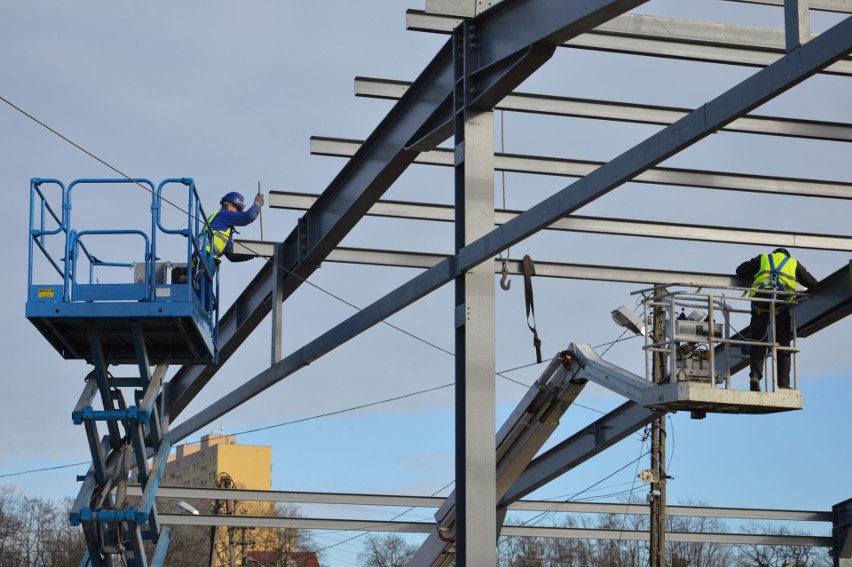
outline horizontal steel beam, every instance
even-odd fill
[[[432,14],[470,17],[476,14],[477,0],[426,0],[426,12]],[[842,13],[852,13],[852,0],[808,0],[808,5],[811,10],[826,11]],[[784,6],[784,0],[725,0],[729,2],[760,4],[776,6]],[[489,2],[490,6],[501,0]]]
[[[546,230],[552,230],[684,240],[766,245],[838,251],[852,251],[852,236],[766,231],[744,228],[729,228],[701,225],[692,225],[625,219],[572,215],[554,222]],[[408,202],[380,200],[367,212],[367,216],[450,222],[455,220],[454,206]],[[308,194],[270,191],[268,196],[270,208],[304,210],[313,204],[317,196]],[[496,209],[495,214],[495,225],[502,225],[523,211]],[[264,256],[269,256],[269,249],[265,248]]]
[[[666,516],[715,518],[812,522],[832,523],[832,513],[828,511],[765,509],[667,505]],[[634,504],[590,502],[557,502],[530,500],[520,500],[510,505],[508,510],[537,512],[544,511],[575,513],[614,514],[647,515],[649,510],[647,504]]]
[[[717,63],[750,66],[768,66],[786,53],[784,29],[748,26],[634,14],[624,14],[583,35],[566,42],[565,47]],[[407,27],[412,30],[445,34],[450,33],[463,18],[441,15],[431,15],[419,10],[408,10],[406,14]],[[821,71],[828,74],[852,75],[852,60],[841,60]]]
[[[429,533],[435,529],[434,523],[425,522],[379,521],[339,519],[288,518],[257,516],[221,515],[160,514],[161,522],[165,525],[175,526],[180,525],[244,527],[283,529],[341,530],[348,531],[410,533]],[[831,547],[833,538],[804,535],[788,535],[682,532],[668,531],[665,539],[674,542],[694,542],[748,545],[775,545],[817,547]],[[647,531],[635,530],[576,528],[561,528],[526,526],[505,526],[501,534],[506,536],[633,541],[646,541],[649,536]]]
[[[294,504],[319,504],[390,507],[439,508],[445,501],[445,497],[351,493],[330,493],[263,490],[175,487],[161,486],[158,491],[159,509],[163,507],[162,500],[169,499],[235,500],[240,501],[289,503]],[[834,520],[832,511],[825,511],[728,507],[692,506],[668,505],[667,515],[672,516],[812,522],[823,522],[830,523]],[[513,511],[575,513],[648,515],[648,505],[639,504],[592,502],[562,502],[531,500],[519,500],[508,507]],[[142,492],[139,485],[127,485],[127,496],[141,496]]]
[[[726,287],[746,287],[751,283],[745,278],[724,274],[719,274],[598,265],[558,263],[535,260],[536,276],[567,279],[574,279],[642,284],[673,283],[711,288]],[[446,255],[415,252],[392,251],[358,248],[338,248],[328,256],[327,261],[332,262],[368,265],[428,269],[448,259]],[[252,254],[266,256],[272,253],[275,244],[271,242],[242,240],[236,242],[237,249],[245,250]],[[523,260],[507,259],[507,272],[512,275],[523,275]],[[502,270],[502,260],[494,260],[494,273],[499,274]]]
[[[668,125],[688,114],[692,109],[626,103],[523,93],[515,93],[506,97],[496,106],[497,110],[649,124]],[[722,128],[722,131],[835,141],[852,141],[852,124],[822,121],[815,121],[757,115],[749,115],[738,119]],[[411,82],[361,77],[355,77],[355,95],[360,96],[396,100],[410,87]]]
[[[629,180],[634,182],[664,185],[798,196],[852,199],[852,182],[842,182],[811,179],[759,176],[690,169],[657,167],[648,169]],[[494,169],[499,171],[571,177],[583,177],[600,168],[603,162],[494,153]],[[359,140],[339,139],[313,136],[311,140],[311,154],[350,157],[357,151],[361,144]],[[453,150],[439,148],[420,154],[414,161],[419,164],[453,167]]]
[[[808,6],[812,10],[842,13],[852,13],[852,0],[807,0]],[[785,0],[725,0],[731,2],[758,4],[769,5],[783,7]]]

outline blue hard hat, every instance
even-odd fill
[[[224,205],[226,202],[232,204],[236,207],[238,211],[243,211],[245,205],[245,201],[243,195],[237,192],[230,192],[223,196],[220,202],[220,205]]]

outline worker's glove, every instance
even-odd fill
[[[259,192],[258,192],[254,200],[254,203],[259,206],[263,206],[265,203],[265,199],[263,193]]]

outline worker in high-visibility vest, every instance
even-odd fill
[[[258,216],[261,208],[265,202],[264,195],[258,192],[251,207],[245,210],[245,201],[241,193],[235,192],[229,192],[220,199],[221,208],[209,216],[207,220],[210,236],[206,251],[210,252],[212,246],[212,254],[218,265],[220,257],[224,255],[231,261],[235,262],[244,261],[255,257],[255,255],[234,253],[233,248],[233,241],[234,227],[245,226],[252,223]]]
[[[751,277],[753,281],[750,297],[765,298],[774,297],[780,300],[789,300],[793,297],[782,292],[796,292],[798,284],[810,289],[819,284],[813,275],[784,248],[777,248],[770,253],[761,254],[739,265],[736,271],[737,275]],[[771,308],[768,302],[753,302],[749,333],[752,340],[767,343],[767,331]],[[789,303],[775,306],[775,335],[773,341],[784,347],[790,347],[792,335],[792,325]],[[752,345],[750,349],[750,391],[760,391],[760,381],[763,375],[764,360],[767,352],[767,345]],[[780,348],[777,352],[777,365],[778,387],[790,389],[791,352]]]
[[[235,227],[245,226],[252,223],[258,217],[261,208],[265,202],[264,195],[260,192],[256,195],[252,206],[246,209],[243,195],[237,192],[229,192],[222,197],[220,201],[221,208],[208,217],[205,238],[205,252],[211,255],[217,268],[223,255],[231,262],[245,261],[256,257],[256,255],[241,253],[235,253],[233,249],[233,236],[236,231]],[[204,270],[197,266],[193,260],[193,267],[194,273],[193,284],[197,289]]]

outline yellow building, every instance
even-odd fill
[[[178,446],[175,454],[169,457],[162,482],[162,486],[185,487],[217,487],[216,479],[219,474],[225,473],[233,479],[237,488],[267,490],[271,490],[272,448],[268,446],[236,445],[236,435],[211,434],[201,437],[201,444],[190,444]]]
[[[252,489],[271,490],[272,448],[268,446],[237,445],[235,435],[211,434],[202,437],[200,444],[182,445],[177,447],[175,454],[169,457],[162,481],[162,486]],[[185,532],[184,538],[195,539],[200,538],[215,544],[214,548],[209,547],[210,565],[243,565],[243,558],[250,553],[274,551],[280,547],[278,531],[267,529],[229,528],[220,527],[207,536]],[[212,511],[210,502],[192,501],[193,505],[205,514],[260,516],[275,516],[275,504],[271,502],[249,502],[223,499],[217,501]],[[196,554],[200,546],[194,548]]]

